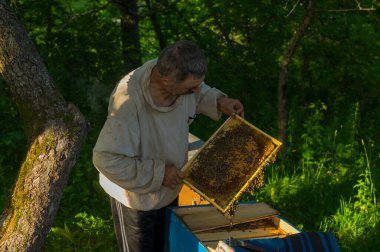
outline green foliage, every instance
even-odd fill
[[[117,244],[113,229],[109,199],[98,183],[98,173],[91,163],[92,157],[92,148],[97,136],[97,132],[91,130],[86,143],[76,164],[73,169],[67,185],[64,190],[63,197],[60,204],[54,227],[50,231],[44,246],[44,251],[117,251]]]
[[[380,242],[375,240],[367,246],[368,241],[362,238],[371,233],[375,236],[379,235],[380,215],[380,205],[376,199],[376,192],[374,185],[367,153],[365,149],[364,141],[362,141],[365,152],[366,164],[364,172],[360,174],[356,184],[352,188],[358,192],[347,200],[343,199],[340,200],[340,206],[336,213],[329,217],[325,218],[321,225],[321,229],[325,231],[333,231],[338,238],[342,240],[342,247],[352,250],[359,251],[363,251],[363,246],[367,251],[372,251],[380,246]],[[360,163],[364,163],[361,158]]]
[[[63,228],[59,227],[53,227],[50,232],[47,240],[43,249],[43,251],[84,251],[117,251],[117,245],[116,240],[113,234],[112,223],[112,219],[104,219],[89,214],[85,212],[80,212],[73,217],[75,218],[70,218],[69,224],[64,223]]]
[[[287,82],[288,138],[287,151],[266,171],[266,186],[252,195],[246,195],[245,199],[257,199],[266,202],[279,210],[284,217],[303,230],[310,231],[322,230],[334,232],[344,250],[373,251],[380,246],[377,238],[380,234],[378,193],[380,189],[380,150],[377,141],[380,131],[380,39],[378,11],[334,11],[357,8],[359,2],[362,8],[380,7],[372,1],[318,1],[310,27],[300,41],[289,65]],[[11,6],[24,25],[37,48],[58,88],[66,100],[75,104],[89,120],[91,125],[89,136],[65,189],[54,225],[46,241],[44,251],[117,251],[113,230],[108,197],[99,186],[97,172],[91,162],[92,150],[107,113],[108,98],[117,81],[126,73],[124,69],[120,6],[113,2],[84,0],[76,1],[49,0],[45,1],[13,0]],[[205,82],[222,90],[230,96],[241,100],[245,106],[246,119],[272,136],[277,135],[277,90],[279,65],[286,47],[302,21],[306,1],[279,1],[171,0],[163,1],[151,0],[152,9],[148,9],[145,1],[137,1],[138,7],[141,56],[144,61],[156,57],[160,49],[150,14],[154,13],[164,41],[170,43],[179,39],[191,39],[203,48],[209,60],[209,69]],[[26,141],[17,109],[10,97],[9,92],[0,78],[0,210],[7,198],[27,148]],[[189,129],[203,139],[207,139],[224,121],[214,122],[203,116],[199,116]]]
[[[269,203],[280,211],[284,217],[289,220],[299,228],[306,231],[314,231],[318,230],[334,232],[343,250],[352,251],[372,251],[379,246],[379,242],[373,238],[379,234],[380,216],[380,205],[377,201],[378,191],[376,187],[373,173],[379,175],[379,171],[371,168],[370,164],[378,169],[379,163],[378,148],[371,143],[371,150],[378,154],[369,157],[364,140],[358,141],[358,103],[353,104],[351,113],[347,113],[349,117],[331,121],[336,122],[340,120],[339,124],[342,132],[332,130],[334,125],[326,125],[326,115],[322,112],[327,111],[328,106],[318,101],[307,106],[308,115],[304,120],[303,124],[304,128],[302,136],[299,140],[300,150],[299,160],[290,158],[294,168],[290,169],[289,162],[274,165],[266,171],[266,186],[253,196],[261,201]],[[280,159],[294,156],[290,149],[286,156]],[[348,136],[340,139],[339,135]],[[246,195],[247,199],[252,198]],[[333,137],[328,136],[333,133]]]
[[[0,78],[0,106],[1,110],[0,123],[0,191],[0,212],[3,208],[3,205],[8,198],[11,189],[14,183],[14,179],[18,172],[21,164],[26,152],[26,141],[22,126],[16,106],[12,102],[3,81]]]

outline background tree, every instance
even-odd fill
[[[315,0],[309,0],[305,14],[299,28],[292,38],[288,46],[287,47],[280,65],[279,81],[278,86],[278,123],[279,139],[283,144],[282,148],[282,152],[285,152],[286,150],[287,139],[286,132],[288,118],[287,109],[287,84],[286,86],[288,71],[288,66],[294,54],[299,41],[302,37],[310,24],[315,7]]]
[[[137,0],[120,0],[116,2],[120,9],[121,17],[121,36],[123,57],[124,59],[125,71],[129,72],[140,66],[141,62],[140,42],[139,33],[138,15]]]
[[[0,4],[0,56],[0,72],[9,87],[20,113],[26,133],[28,145],[28,152],[22,165],[8,205],[3,211],[0,220],[1,227],[0,238],[0,251],[39,251],[42,247],[47,234],[52,226],[66,182],[78,156],[87,132],[87,124],[81,113],[72,105],[67,104],[54,87],[53,82],[33,45],[22,26],[18,22],[15,16],[11,13],[4,0]]]

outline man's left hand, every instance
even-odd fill
[[[244,117],[244,107],[239,100],[235,99],[233,99],[223,96],[222,96],[217,99],[218,110],[226,114],[227,115],[231,116],[235,114],[240,115],[238,116]]]

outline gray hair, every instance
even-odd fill
[[[170,45],[163,49],[158,58],[156,67],[158,71],[161,75],[169,77],[177,84],[183,81],[190,75],[191,75],[197,78],[204,76],[207,70],[207,61],[205,56],[203,52],[197,45],[190,41],[182,40],[183,41],[178,41]]]

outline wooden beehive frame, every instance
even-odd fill
[[[185,178],[184,183],[193,190],[199,194],[203,197],[221,212],[226,215],[244,191],[246,191],[252,182],[266,166],[274,160],[277,153],[282,144],[277,140],[267,134],[251,124],[244,119],[236,115],[227,119],[202,147],[181,170],[186,173],[192,172],[192,166],[195,161],[202,151],[206,148],[208,148],[212,140],[219,134],[235,124],[243,124],[248,126],[254,130],[255,132],[268,139],[275,146],[273,150],[263,159],[254,173],[249,178],[233,197],[229,200],[227,204],[223,205],[218,204],[215,199],[211,198],[208,192],[203,192],[195,185]]]

